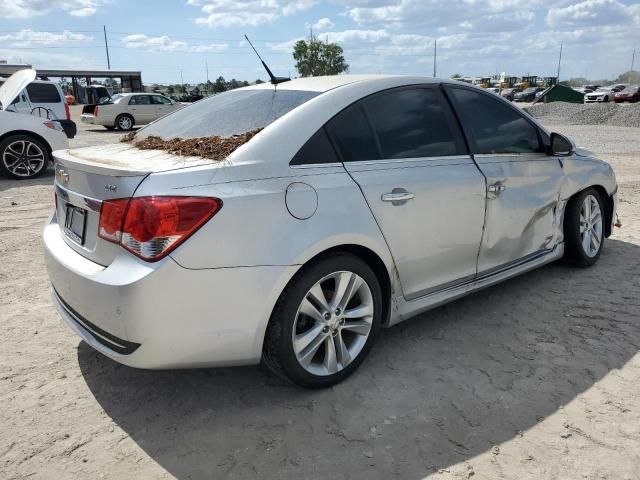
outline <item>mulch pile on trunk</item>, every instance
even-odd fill
[[[263,129],[255,129],[245,133],[226,137],[217,136],[203,137],[199,137],[187,139],[176,138],[168,140],[164,140],[156,136],[150,136],[140,140],[136,140],[133,132],[126,135],[122,138],[121,142],[131,142],[135,147],[145,150],[162,150],[174,154],[182,156],[194,156],[218,161],[223,160],[239,147],[246,143]]]

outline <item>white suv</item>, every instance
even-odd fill
[[[69,107],[66,101],[65,96],[61,88],[57,83],[47,80],[34,80],[28,84],[20,94],[16,98],[11,105],[7,106],[4,110],[20,113],[30,114],[52,120],[57,120],[64,130],[68,138],[73,138],[77,131],[75,123],[71,120],[70,115]]]

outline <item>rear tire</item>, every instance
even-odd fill
[[[116,118],[114,126],[120,130],[124,131],[128,131],[132,130],[135,124],[132,116],[128,114],[121,114]]]
[[[596,263],[599,258],[603,248],[605,239],[604,235],[605,213],[603,202],[598,191],[593,188],[589,188],[577,194],[569,200],[565,211],[564,226],[565,248],[565,259],[569,264],[580,267],[588,267]]]
[[[267,329],[263,350],[263,361],[274,372],[300,386],[315,389],[330,387],[345,379],[355,371],[366,357],[377,337],[382,318],[383,304],[381,287],[373,270],[360,258],[347,254],[337,253],[326,256],[303,267],[287,285],[276,304]]]
[[[11,135],[0,142],[0,173],[6,177],[12,179],[25,179],[40,177],[46,170],[51,158],[48,148],[42,141],[34,137],[27,135]]]

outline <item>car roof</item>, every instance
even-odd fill
[[[332,76],[324,76],[297,78],[276,85],[278,90],[290,90],[313,91],[322,93],[339,87],[358,82],[373,82],[387,79],[396,78],[400,79],[405,78],[408,80],[407,84],[414,83],[433,83],[448,82],[447,80],[428,77],[413,77],[397,75],[336,75]],[[243,89],[273,89],[274,87],[270,82],[252,85]]]

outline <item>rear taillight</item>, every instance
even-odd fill
[[[180,197],[153,196],[128,199],[105,200],[101,208],[98,235],[105,240],[119,244],[137,256],[147,261],[156,261],[164,257],[182,243],[220,210],[222,203],[221,199],[205,197]]]
[[[67,103],[65,99],[65,109],[66,119],[69,120],[71,119],[70,110],[68,103]]]
[[[93,115],[97,117],[99,112],[99,107],[97,106],[95,106],[93,111]]]

